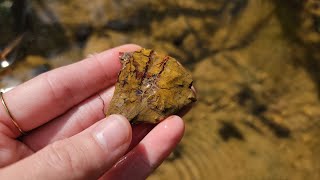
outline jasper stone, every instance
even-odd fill
[[[122,68],[118,76],[117,82],[115,86],[115,91],[108,110],[107,115],[114,114],[120,114],[126,117],[131,123],[144,122],[157,123],[169,116],[178,113],[181,109],[197,100],[194,91],[191,89],[193,80],[191,74],[174,58],[164,55],[159,54],[150,49],[142,49],[134,52],[120,52],[120,61],[122,65]]]

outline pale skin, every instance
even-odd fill
[[[133,51],[141,48],[136,45],[125,45],[105,51],[73,64],[44,73],[4,94],[4,98],[10,110],[17,122],[24,131],[29,133],[22,137],[20,131],[15,127],[2,105],[0,109],[0,179],[98,179],[144,179],[154,171],[173,150],[182,138],[184,130],[184,124],[180,116],[171,116],[155,126],[146,124],[131,126],[125,117],[118,115],[104,116],[103,109],[107,109],[113,93],[117,75],[121,67],[118,57],[120,52]]]

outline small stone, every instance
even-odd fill
[[[169,116],[178,112],[182,109],[196,100],[195,92],[191,89],[193,80],[191,74],[175,59],[171,57],[159,54],[150,49],[142,49],[134,52],[120,52],[120,61],[122,65],[122,68],[118,76],[118,80],[115,86],[115,91],[108,110],[107,115],[114,114],[120,114],[126,117],[132,123],[142,122],[157,123]]]

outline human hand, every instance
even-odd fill
[[[103,112],[103,108],[108,106],[114,90],[113,85],[116,81],[121,66],[118,59],[119,52],[136,50],[140,47],[133,45],[124,45],[101,53],[76,63],[44,73],[4,94],[4,99],[18,125],[29,134],[22,136],[2,105],[0,109],[0,179],[98,179],[144,179],[167,157],[181,139],[184,131],[184,122],[177,116],[171,116],[154,127],[153,125],[143,124],[131,127],[128,121],[121,115],[112,115],[106,118]]]

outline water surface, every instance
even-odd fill
[[[74,62],[94,53],[125,43],[133,43],[167,53],[177,58],[192,71],[199,100],[191,111],[185,116],[186,126],[185,136],[174,152],[149,179],[320,179],[320,173],[320,73],[320,2],[316,0],[295,0],[289,1],[267,0],[199,0],[174,1],[166,0],[158,1],[136,0],[96,0],[88,2],[84,0],[64,1],[60,0],[50,1],[40,0],[34,1],[22,0],[18,1],[0,0],[0,49],[4,49],[22,34],[24,39],[5,57],[9,61],[16,61],[13,65],[0,71],[0,88],[6,89],[17,85],[45,71]]]

